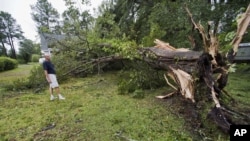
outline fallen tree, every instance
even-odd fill
[[[193,105],[202,100],[198,98],[205,98],[203,97],[197,97],[197,95],[207,95],[208,99],[210,100],[209,103],[213,102],[210,112],[208,113],[208,117],[214,121],[223,131],[228,132],[231,124],[236,124],[249,123],[250,117],[244,113],[236,112],[228,107],[228,106],[221,103],[221,99],[222,95],[225,95],[233,100],[230,96],[224,89],[227,84],[229,70],[232,61],[235,55],[237,54],[238,46],[241,41],[242,37],[250,23],[250,4],[245,12],[238,21],[238,29],[236,35],[231,44],[233,48],[228,54],[228,56],[223,56],[219,51],[219,43],[215,33],[212,32],[212,30],[206,32],[201,24],[195,22],[189,9],[186,6],[186,10],[194,27],[198,32],[202,38],[203,44],[203,52],[194,51],[184,48],[177,48],[172,46],[168,43],[166,43],[157,39],[155,41],[156,45],[154,47],[144,48],[141,49],[140,52],[144,60],[154,68],[159,69],[167,70],[167,75],[163,75],[168,85],[174,89],[174,92],[161,96],[157,96],[157,98],[167,98],[175,94],[180,94],[186,98],[192,101]],[[170,83],[169,78],[170,78],[176,83],[175,85]],[[236,114],[239,118],[235,119]],[[211,26],[209,22],[207,26]],[[205,92],[202,90],[206,90]]]

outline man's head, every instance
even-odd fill
[[[52,56],[48,53],[46,53],[44,54],[45,60],[50,60],[50,56]]]

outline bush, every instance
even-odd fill
[[[31,61],[32,62],[39,62],[40,55],[36,54],[32,54]]]
[[[18,63],[17,60],[12,59],[7,57],[0,57],[0,71],[5,71],[14,69],[18,67]]]
[[[6,58],[5,61],[5,65],[4,69],[7,70],[11,70],[15,68],[17,68],[18,64],[17,60],[12,59],[10,58]]]
[[[0,73],[2,71],[4,71],[4,65],[5,67],[4,59],[1,59],[3,57],[0,57]]]
[[[30,72],[30,76],[28,78],[27,88],[41,88],[46,86],[47,84],[47,82],[45,78],[44,71],[42,67],[42,65],[37,66],[33,67],[31,71]]]
[[[120,82],[118,84],[118,94],[130,94],[135,98],[143,98],[144,96],[143,90],[150,89],[156,89],[160,87],[165,86],[166,83],[163,76],[164,72],[165,71],[158,71],[153,69],[146,64],[141,62],[137,62],[137,65],[133,67],[130,68],[134,68],[129,71],[129,72],[128,76],[125,78],[121,78]]]
[[[10,91],[18,91],[27,89],[27,83],[28,83],[27,79],[22,78],[20,79],[14,80],[14,81],[10,83],[6,83],[4,86],[5,90]]]
[[[134,84],[132,80],[127,81],[126,79],[121,79],[118,85],[118,94],[123,95],[128,94],[133,92],[137,89],[135,82]]]

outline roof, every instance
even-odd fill
[[[45,33],[40,33],[42,34],[38,34],[40,35],[40,39],[41,45],[40,44],[41,50],[48,50],[48,47],[49,43],[64,39],[66,36],[64,35],[51,34]]]
[[[239,47],[250,47],[250,42],[248,43],[241,43],[240,42]]]

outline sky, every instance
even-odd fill
[[[21,26],[21,28],[24,33],[24,35],[26,38],[39,43],[40,41],[38,34],[37,34],[35,22],[32,19],[31,14],[31,10],[30,5],[34,5],[35,4],[37,0],[0,0],[0,11],[8,12],[15,20],[16,18],[16,23]],[[63,0],[48,0],[57,11],[61,14],[66,8]],[[93,14],[93,8],[97,8],[101,3],[104,0],[91,0],[91,7],[88,7],[88,9],[92,11]],[[74,0],[78,3],[80,3],[82,1],[80,0]],[[81,10],[85,10],[84,7],[81,7]]]

